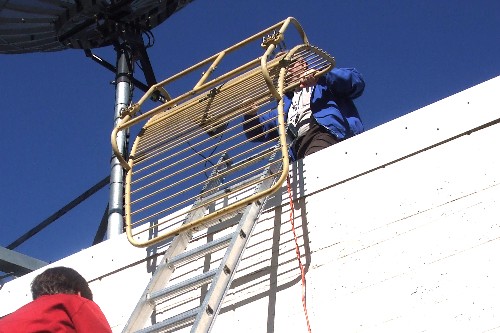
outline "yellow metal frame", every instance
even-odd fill
[[[320,76],[332,69],[335,63],[334,59],[322,50],[310,45],[303,29],[294,18],[290,17],[246,39],[151,87],[139,101],[123,112],[122,119],[111,135],[112,149],[126,172],[125,191],[125,220],[127,237],[134,246],[142,247],[151,245],[188,230],[198,229],[210,222],[232,213],[253,202],[276,192],[282,185],[286,178],[289,165],[282,95],[298,86],[298,79],[287,74],[287,65],[299,57],[314,57],[316,64],[315,75]],[[279,144],[278,152],[281,156],[275,163],[280,164],[281,174],[268,176],[278,178],[271,187],[209,213],[201,217],[170,228],[156,237],[145,240],[136,239],[137,235],[159,227],[159,223],[134,233],[135,224],[144,225],[145,221],[139,223],[132,221],[132,190],[134,167],[138,164],[154,158],[158,151],[167,155],[169,148],[161,145],[175,145],[176,139],[171,139],[167,144],[165,137],[173,137],[179,133],[186,131],[186,137],[198,137],[212,129],[216,132],[218,127],[244,115],[253,114],[255,108],[259,108],[273,100],[277,101]],[[166,94],[165,86],[205,66],[209,66],[202,76],[192,89],[140,115],[137,115],[146,101],[159,90]],[[263,55],[209,81],[216,68],[227,55],[258,39],[262,39]],[[133,144],[128,160],[120,153],[117,143],[117,133],[145,121],[147,121]],[[295,27],[301,39],[301,43],[273,59],[272,56],[278,45],[284,42],[284,33],[291,24]],[[163,163],[168,164],[166,158],[154,161],[155,167]],[[209,203],[214,203],[225,198],[217,195]],[[167,185],[168,189],[178,184],[174,182]],[[171,176],[165,176],[160,181],[165,181]],[[143,187],[154,187],[154,182]],[[174,159],[175,152],[167,156]],[[182,158],[170,165],[182,162]],[[250,184],[260,183],[262,178]],[[178,173],[190,171],[182,169]],[[251,166],[249,162],[242,167]],[[198,206],[189,211],[195,211]],[[152,208],[147,205],[144,209]],[[181,217],[185,212],[176,216]]]

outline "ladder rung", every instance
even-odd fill
[[[231,240],[233,235],[232,233],[225,236],[210,242],[188,251],[180,254],[173,258],[169,263],[176,266],[181,265],[189,261],[197,259],[202,257],[207,254],[212,253],[223,248],[227,246]]]
[[[214,269],[187,280],[179,283],[167,288],[153,292],[148,296],[149,300],[155,303],[167,298],[177,296],[188,290],[194,289],[199,287],[211,281],[213,277],[217,274],[218,268]]]
[[[146,333],[161,332],[165,332],[165,329],[171,329],[179,328],[184,325],[188,325],[194,322],[196,316],[199,310],[199,307],[195,308],[179,314],[173,317],[164,320],[151,326],[147,327],[134,333]]]

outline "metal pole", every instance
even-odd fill
[[[111,160],[110,192],[108,216],[107,239],[115,237],[123,232],[123,205],[124,183],[124,175],[123,170],[114,153]],[[131,86],[132,65],[130,61],[131,57],[130,50],[124,42],[117,49],[116,85],[114,127],[116,127],[120,120],[120,116],[123,109],[129,106],[131,98],[131,94],[132,84]],[[122,155],[125,156],[126,146],[126,133],[122,131],[118,133],[117,140],[118,146]]]

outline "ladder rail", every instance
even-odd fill
[[[188,244],[192,238],[192,231],[188,230],[174,237],[170,245],[163,256],[150,281],[144,291],[139,301],[133,311],[122,332],[130,332],[144,326],[149,317],[154,310],[155,305],[151,300],[151,294],[166,285],[170,279],[175,269],[175,265],[169,261],[180,254],[187,248]],[[201,196],[192,206],[199,208],[189,213],[184,223],[189,223],[190,220],[196,220],[205,213],[204,203]],[[220,185],[221,179],[213,177],[211,181],[202,189],[202,193],[211,188]],[[227,159],[227,154],[223,154],[217,165],[222,168],[226,166],[222,163]],[[215,176],[220,171],[216,167],[212,172],[211,176]]]
[[[193,325],[191,332],[194,333],[210,332],[217,316],[222,306],[223,299],[229,289],[251,235],[267,199],[267,196],[264,199],[255,201],[248,206],[242,219],[242,224],[232,241],[228,249],[208,292]]]

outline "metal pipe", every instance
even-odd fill
[[[111,166],[110,181],[110,191],[108,217],[107,238],[109,239],[115,237],[123,232],[123,212],[124,177],[123,169],[115,153],[113,151],[110,166]],[[132,87],[130,78],[133,70],[132,65],[130,61],[131,55],[126,45],[122,44],[117,50],[116,84],[115,97],[115,103],[114,126],[116,128],[120,122],[122,111],[130,105]],[[125,156],[127,143],[126,136],[126,130],[122,130],[117,133],[116,142],[121,156]]]

